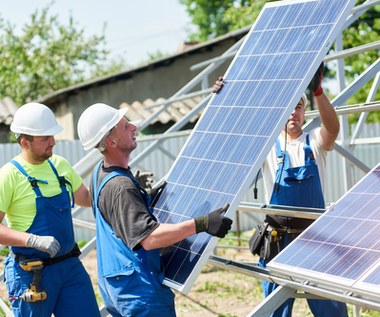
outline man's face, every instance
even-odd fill
[[[33,162],[38,164],[43,162],[51,157],[53,153],[52,151],[54,146],[55,146],[55,141],[54,136],[34,136],[33,135],[32,140],[25,140],[25,144],[26,146],[24,148],[28,156],[31,160]]]
[[[305,113],[305,109],[303,104],[302,99],[301,99],[296,106],[290,116],[287,123],[287,132],[297,132],[301,130],[304,123]]]
[[[131,123],[125,118],[122,118],[119,122],[113,129],[110,135],[111,139],[112,138],[116,145],[121,151],[130,153],[137,147],[137,143],[136,138],[137,127]]]

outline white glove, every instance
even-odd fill
[[[35,248],[40,251],[48,253],[51,258],[55,256],[58,252],[60,249],[60,245],[59,243],[54,237],[50,236],[40,236],[32,234],[31,234],[28,239],[26,243],[26,247],[31,248]]]

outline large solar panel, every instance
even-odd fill
[[[316,221],[283,251],[268,264],[273,272],[287,273],[293,279],[307,280],[311,283],[318,286],[341,291],[351,294],[355,293],[362,298],[369,294],[368,299],[380,299],[380,163],[348,192],[330,208]]]
[[[262,163],[321,62],[354,5],[354,0],[305,0],[301,1],[281,1],[266,4],[224,76],[225,80],[224,88],[217,94],[213,96],[169,173],[166,186],[155,207],[155,214],[160,222],[169,223],[178,223],[212,211],[229,202],[231,206],[226,215],[232,215],[241,199],[242,195],[246,193]],[[182,292],[188,292],[218,241],[205,233],[191,237],[177,244],[162,250],[161,258],[164,266],[165,284]]]

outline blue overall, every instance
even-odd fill
[[[309,134],[306,137],[306,144],[304,148],[305,158],[304,166],[296,167],[290,167],[290,159],[288,155],[281,150],[280,141],[276,140],[276,153],[279,164],[276,174],[276,179],[270,202],[270,204],[278,205],[295,206],[317,208],[325,208],[323,194],[318,170],[309,141]],[[329,300],[323,300],[307,299],[308,304],[314,316],[319,317],[348,317],[346,304],[340,302]],[[269,316],[273,317],[291,317],[294,298],[290,298]],[[278,285],[267,281],[262,281],[264,296],[266,297],[274,291]],[[289,244],[295,237],[290,237],[286,231],[283,238],[284,240],[284,247]],[[260,257],[259,266],[266,267],[265,260]]]
[[[78,257],[71,257],[57,263],[43,267],[41,274],[41,280],[40,289],[47,292],[47,300],[37,302],[26,302],[19,300],[12,301],[12,309],[15,316],[49,317],[54,313],[55,317],[73,316],[100,316],[90,278],[84,268]],[[16,160],[10,161],[29,181],[36,195],[36,215],[30,227],[26,232],[44,236],[53,236],[59,241],[61,248],[56,256],[61,256],[67,254],[74,248],[75,244],[71,212],[70,196],[65,184],[71,185],[64,177],[60,177],[52,162],[48,161],[60,184],[61,193],[51,197],[44,197],[41,192],[38,183],[47,183],[46,181],[37,179],[29,176],[21,165]],[[34,248],[18,247],[11,247],[12,254],[4,261],[6,283],[9,295],[19,297],[28,288],[32,281],[33,273],[23,270],[15,259],[15,254],[32,259],[48,259],[49,255]]]
[[[135,184],[146,204],[148,210],[150,213],[149,200],[149,196],[145,191],[141,189],[137,181],[131,176],[120,171],[114,171],[108,174],[101,182],[99,187],[97,183],[98,175],[102,162],[99,162],[94,171],[93,176],[93,209],[96,220],[96,235],[98,270],[98,284],[106,309],[113,316],[154,317],[171,317],[176,316],[174,305],[174,295],[170,288],[163,285],[163,275],[161,267],[160,254],[160,250],[158,249],[147,251],[141,248],[137,251],[132,250],[119,238],[115,234],[112,228],[103,217],[98,207],[98,200],[101,192],[107,182],[111,179],[115,177],[121,176],[130,178]]]

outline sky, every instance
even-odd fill
[[[179,0],[80,0],[33,0],[0,0],[0,16],[20,29],[26,22],[30,21],[30,16],[38,9],[43,9],[51,3],[50,14],[59,16],[60,22],[64,25],[68,24],[70,13],[79,28],[83,28],[88,36],[93,35],[101,35],[105,22],[106,26],[105,36],[107,43],[107,47],[111,52],[111,57],[122,56],[128,65],[132,66],[148,59],[148,54],[160,51],[166,54],[173,54],[187,38],[191,25],[190,19],[187,14],[184,5],[179,4]]]

